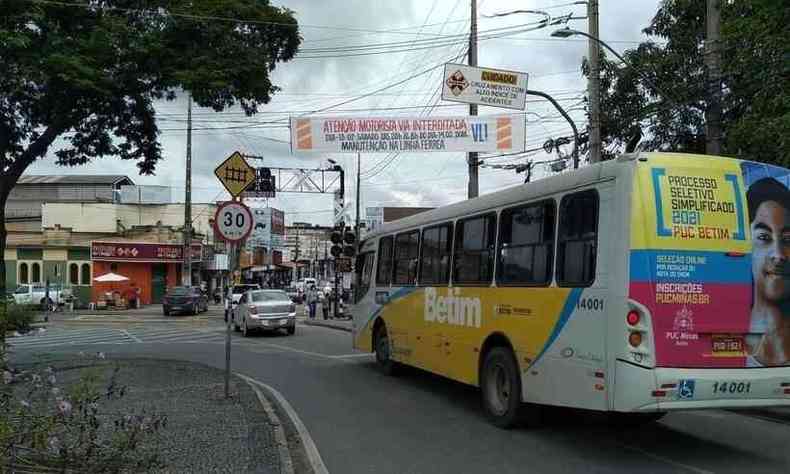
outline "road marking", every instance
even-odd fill
[[[615,442],[615,444],[624,448],[637,452],[655,460],[680,468],[699,474],[714,474],[714,472],[679,462],[647,451],[641,448],[623,443],[619,442]]]
[[[142,342],[140,339],[135,336],[131,334],[126,330],[125,329],[120,331],[129,338],[138,343]]]
[[[374,356],[374,354],[372,353],[351,353],[353,354],[349,354],[330,356],[331,357],[337,359],[359,358],[370,358]]]
[[[298,433],[314,474],[328,474],[328,471],[315,444],[306,427],[303,423],[294,409],[281,393],[272,387],[264,383],[239,373],[235,374],[251,383],[255,384],[268,391],[277,402],[290,419]]]

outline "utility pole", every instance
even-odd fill
[[[588,24],[589,36],[588,41],[590,68],[590,72],[588,80],[589,111],[590,129],[589,143],[590,151],[590,163],[601,162],[601,141],[600,118],[600,45],[598,44],[599,36],[598,0],[588,0]]]
[[[187,136],[186,161],[185,196],[184,219],[184,234],[183,238],[184,244],[184,266],[182,274],[182,281],[185,286],[191,286],[191,262],[192,256],[191,252],[192,230],[191,207],[191,134],[192,130],[191,111],[191,92],[188,96]]]
[[[721,155],[721,87],[720,24],[720,0],[707,0],[706,19],[705,64],[707,68],[707,83],[708,87],[707,94],[708,103],[705,113],[706,129],[706,155]]]
[[[477,0],[471,0],[471,22],[469,46],[468,57],[468,62],[470,66],[477,66]],[[469,172],[468,193],[468,199],[477,198],[479,189],[478,176],[478,152],[468,152],[467,159]],[[476,116],[478,112],[478,106],[470,103],[469,110],[471,116]]]
[[[360,200],[361,192],[360,188],[361,176],[361,153],[358,153],[357,160],[356,192],[356,197],[355,201],[356,206],[355,213],[355,224],[356,246],[356,250],[355,254],[357,254],[359,249],[360,231]]]

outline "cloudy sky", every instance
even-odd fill
[[[469,0],[405,0],[397,1],[343,0],[283,0],[280,4],[295,11],[304,40],[301,53],[293,61],[279,65],[272,77],[283,90],[254,117],[245,117],[237,108],[218,113],[205,109],[193,109],[193,201],[210,202],[228,197],[212,173],[217,164],[236,150],[265,158],[250,164],[311,168],[325,166],[327,157],[334,159],[347,170],[347,189],[351,200],[354,194],[356,155],[329,155],[291,156],[287,117],[326,108],[353,99],[357,100],[330,109],[322,115],[464,115],[469,106],[439,100],[442,67],[375,94],[366,95],[464,54],[467,42],[458,36],[469,31]],[[438,206],[465,199],[468,182],[464,153],[404,153],[399,155],[369,154],[362,156],[361,208],[369,206]],[[580,72],[581,59],[588,53],[584,38],[557,39],[549,36],[557,26],[479,41],[478,65],[529,72],[529,87],[555,96],[570,113],[581,131],[587,125],[581,103],[586,83]],[[157,105],[165,160],[158,165],[156,176],[138,176],[135,166],[110,157],[79,168],[58,168],[50,157],[31,166],[29,174],[126,174],[138,184],[170,185],[178,197],[183,195],[186,136],[186,97]],[[604,0],[600,2],[600,37],[618,51],[636,46],[645,37],[641,32],[658,8],[659,0]],[[485,16],[519,9],[542,10],[556,19],[563,16],[585,16],[586,7],[567,0],[478,0],[480,38],[504,31],[500,28],[537,23],[542,15],[521,14],[489,19]],[[333,212],[331,195],[282,193],[267,204],[285,210],[287,222],[302,221],[331,225]],[[540,147],[547,139],[570,135],[569,125],[546,102],[527,98],[526,148]],[[481,195],[522,182],[523,178],[512,171],[484,168],[480,172]],[[350,57],[344,50],[357,45],[398,42],[401,52]],[[541,152],[525,157],[491,158],[486,164],[504,164],[532,159],[538,161],[553,158]],[[443,46],[415,50],[419,40],[437,39]],[[586,31],[587,19],[570,20],[567,26]],[[481,107],[480,115],[503,113],[496,109]],[[544,166],[537,166],[536,178],[548,173]],[[257,200],[251,206],[266,206],[266,200]]]

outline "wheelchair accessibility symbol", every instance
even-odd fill
[[[680,380],[678,386],[678,390],[677,394],[679,399],[693,399],[695,391],[695,380]]]

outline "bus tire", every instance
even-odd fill
[[[484,412],[489,421],[496,426],[505,429],[512,428],[523,419],[524,408],[521,399],[521,380],[517,362],[510,348],[500,346],[490,349],[485,355],[481,369],[480,380],[481,395]]]
[[[382,373],[389,376],[396,375],[399,367],[398,363],[391,359],[390,344],[387,330],[385,324],[381,324],[376,331],[374,339],[374,349],[378,366]]]

